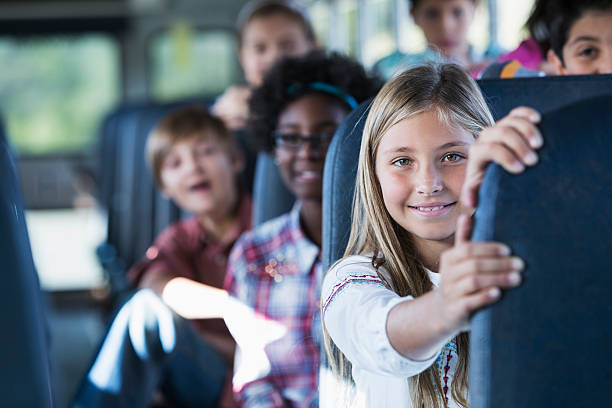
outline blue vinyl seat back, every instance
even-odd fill
[[[285,213],[289,212],[292,206],[295,201],[295,197],[284,184],[278,168],[274,162],[273,153],[261,152],[257,156],[253,189],[253,225],[255,226]]]
[[[52,407],[49,358],[44,308],[38,279],[33,261],[24,217],[22,196],[19,191],[14,163],[4,140],[0,142],[0,257],[2,264],[3,279],[0,288],[0,319],[4,328],[0,337],[0,360],[2,364],[2,373],[0,377],[0,395],[2,395],[2,406],[11,407]]]
[[[325,161],[323,187],[322,252],[322,267],[325,272],[337,260],[341,258],[347,245],[350,232],[352,208],[361,138],[371,102],[370,100],[364,102],[348,116],[338,129],[330,145]]]
[[[493,114],[494,118],[498,120],[506,115],[516,106],[527,105],[541,112],[545,112],[556,109],[577,101],[601,95],[612,93],[612,75],[597,75],[593,76],[582,75],[578,76],[559,76],[480,80],[478,83]]]
[[[120,291],[126,288],[125,270],[141,257],[153,238],[152,232],[155,228],[153,214],[157,202],[152,180],[144,160],[144,147],[147,135],[158,118],[160,108],[156,105],[135,105],[120,108],[109,115],[103,124],[100,149],[100,197],[103,205],[107,210],[107,240],[98,250],[100,259],[108,273],[113,288]],[[171,213],[178,218],[178,210]]]
[[[0,115],[0,143],[5,142],[7,141],[6,136],[4,125],[4,123],[2,118]]]
[[[338,130],[327,154],[324,174],[323,191],[323,233],[322,256],[323,270],[327,270],[335,261],[341,258],[345,250],[350,232],[352,201],[354,193],[357,164],[363,128],[369,109],[369,102],[365,102],[349,116]],[[612,75],[598,75],[596,76],[570,76],[487,80],[479,81],[479,85],[496,120],[502,118],[514,108],[522,105],[531,106],[543,113],[580,100],[599,95],[612,94]]]
[[[508,244],[516,255],[526,260],[525,281],[519,288],[506,292],[499,303],[475,315],[472,322],[471,375],[471,406],[477,408],[491,407],[608,406],[612,371],[606,357],[612,353],[612,326],[611,322],[612,262],[611,238],[612,230],[612,176],[609,153],[612,149],[612,95],[580,102],[545,115],[540,126],[545,139],[538,165],[517,176],[510,175],[497,166],[490,168],[482,185],[473,238],[480,241],[499,241]]]

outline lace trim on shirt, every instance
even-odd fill
[[[339,293],[340,294],[350,284],[372,284],[381,286],[386,288],[386,286],[381,280],[378,276],[369,275],[367,274],[359,275],[349,274],[341,281],[333,287],[330,295],[325,302],[322,308],[323,314]]]

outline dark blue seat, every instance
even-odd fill
[[[6,136],[5,132],[4,123],[1,116],[0,117],[0,143],[2,142],[6,142]]]
[[[606,358],[612,353],[612,327],[610,323],[612,282],[611,265],[612,208],[610,186],[612,182],[609,154],[612,149],[612,117],[609,113],[612,100],[611,95],[585,101],[545,114],[540,127],[546,142],[540,153],[540,164],[515,177],[494,165],[489,170],[482,186],[473,239],[506,242],[526,262],[525,281],[521,287],[507,292],[499,303],[475,315],[472,322],[471,375],[471,407],[483,407],[608,406],[612,369]]]
[[[257,157],[257,161],[255,169],[255,175],[253,187],[253,225],[257,225],[288,212],[295,201],[295,197],[287,188],[282,180],[279,170],[274,161],[272,153],[268,153],[260,152]]]
[[[0,379],[0,395],[2,395],[2,406],[11,407],[52,407],[52,398],[50,376],[49,354],[47,340],[45,315],[38,278],[33,262],[24,216],[22,199],[18,186],[14,164],[5,141],[0,141],[0,257],[2,264],[3,278],[0,287],[0,319],[3,325],[3,331],[0,337],[0,360],[2,364],[2,375]]]

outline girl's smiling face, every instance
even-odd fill
[[[439,118],[438,113],[433,109],[400,121],[389,129],[383,136],[376,152],[375,169],[381,188],[385,206],[391,217],[418,240],[436,241],[453,240],[458,216],[464,211],[459,201],[461,189],[464,181],[469,147],[474,143],[475,137],[465,129],[450,126]]]
[[[347,107],[334,97],[318,93],[309,93],[288,104],[279,115],[277,127],[277,138],[275,150],[275,158],[284,182],[291,192],[300,200],[310,200],[321,201],[322,193],[322,180],[324,163],[328,147],[333,135],[346,116],[350,113]],[[292,146],[287,140],[299,137],[296,143]]]

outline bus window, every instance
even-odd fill
[[[67,37],[16,39],[8,37],[0,38],[0,111],[4,117],[11,142],[21,154],[43,154],[80,152],[93,146],[97,132],[97,128],[102,118],[119,99],[119,50],[111,37],[100,35],[81,35]]]
[[[337,0],[330,5],[330,22],[327,27],[328,34],[318,37],[327,39],[326,47],[333,50],[341,52],[356,58],[360,58],[359,29],[359,0]],[[321,1],[316,3],[323,3]]]
[[[368,8],[360,11],[365,14],[364,25],[360,28],[366,32],[361,34],[364,39],[363,44],[362,57],[362,61],[366,66],[370,66],[378,60],[392,53],[397,47],[393,29],[394,29],[394,0],[374,0],[363,3]]]
[[[329,2],[320,0],[312,3],[309,9],[309,14],[311,21],[318,43],[321,48],[328,48],[334,42],[333,40],[330,28],[332,26],[331,22],[332,16],[332,10]]]
[[[236,41],[233,32],[226,30],[213,30],[199,31],[185,23],[176,23],[170,29],[159,34],[154,37],[149,50],[151,75],[151,86],[153,98],[160,101],[166,101],[203,95],[217,95],[235,81],[238,69],[236,51]]]
[[[43,289],[52,291],[85,289],[101,287],[105,284],[103,274],[95,255],[95,247],[104,239],[104,218],[96,208],[94,199],[93,150],[97,141],[98,127],[103,117],[120,99],[120,76],[119,47],[112,36],[97,34],[81,34],[67,36],[14,38],[0,36],[0,111],[3,117],[10,143],[17,153],[17,163],[22,192],[27,209],[26,214],[33,255]]]
[[[497,3],[498,26],[497,30],[499,43],[502,48],[509,50],[514,49],[528,34],[524,27],[534,4],[534,0],[515,0],[511,2],[498,0]]]

